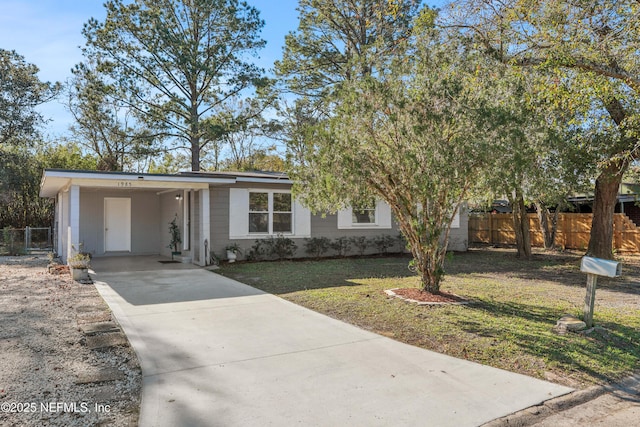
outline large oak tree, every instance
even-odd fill
[[[597,135],[593,140],[604,142],[593,148],[599,153],[598,174],[595,184],[595,195],[591,236],[587,253],[595,257],[612,258],[613,217],[618,191],[623,175],[631,163],[639,158],[640,124],[640,37],[640,4],[635,0],[600,0],[585,2],[558,0],[471,0],[457,3],[450,10],[451,24],[466,30],[496,58],[519,67],[537,67],[556,74],[555,82],[547,86],[550,102],[562,102],[567,109],[575,111],[575,129]]]

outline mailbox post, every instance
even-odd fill
[[[593,320],[595,297],[597,281],[597,276],[616,277],[621,276],[621,270],[622,266],[619,262],[585,256],[581,260],[581,271],[587,273],[587,278],[586,293],[584,309],[584,321],[587,328],[591,328],[593,325]]]

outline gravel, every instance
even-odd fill
[[[137,356],[126,340],[115,340],[126,344],[91,350],[87,345],[88,336],[80,327],[99,322],[116,322],[94,285],[76,283],[63,268],[53,275],[48,272],[46,256],[24,256],[19,257],[0,257],[0,426],[137,426],[141,392],[141,373]],[[123,334],[111,331],[102,334]]]

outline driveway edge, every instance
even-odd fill
[[[586,403],[596,399],[606,393],[635,386],[636,388],[640,382],[640,372],[615,383],[604,385],[595,386],[582,390],[578,390],[565,395],[550,399],[539,404],[491,421],[481,426],[483,427],[528,427],[540,422],[549,417],[556,414]]]

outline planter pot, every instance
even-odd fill
[[[181,251],[173,251],[171,252],[172,256],[172,260],[175,258],[173,257],[179,256],[181,255]]]
[[[88,271],[88,268],[72,268],[74,267],[70,268],[73,280],[78,281],[85,281],[90,279]]]
[[[231,263],[235,262],[237,258],[237,256],[236,252],[232,251],[228,251],[226,252],[227,256],[228,262]]]

